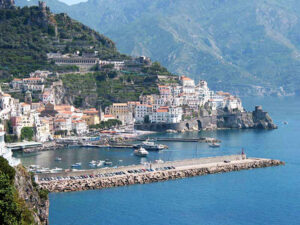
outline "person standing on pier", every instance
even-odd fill
[[[242,154],[241,152],[242,158],[242,159],[246,159],[246,154],[244,152],[244,148],[242,148]]]

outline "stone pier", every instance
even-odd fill
[[[278,160],[258,158],[248,158],[244,155],[229,155],[231,156],[226,156],[203,158],[177,161],[153,164],[151,166],[154,171],[150,172],[147,171],[139,173],[129,173],[130,170],[137,170],[149,168],[142,165],[136,165],[118,168],[98,169],[94,170],[78,171],[69,173],[49,174],[39,174],[37,178],[39,186],[48,190],[51,192],[60,192],[77,191],[115,187],[136,184],[143,184],[181,178],[197,176],[227,172],[260,168],[283,165],[286,163]],[[64,177],[71,176],[76,177],[84,175],[93,175],[92,178],[42,181],[42,178],[57,177]],[[115,175],[108,177],[97,177],[96,174],[109,174],[121,171],[125,173],[121,175]],[[171,167],[174,169],[162,170],[155,170],[161,167]]]

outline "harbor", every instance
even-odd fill
[[[192,159],[183,160],[168,162],[161,162],[150,164],[138,165],[134,165],[116,168],[105,168],[101,169],[76,171],[47,174],[36,174],[35,179],[39,186],[51,192],[64,192],[106,188],[138,184],[142,184],[169,180],[197,176],[243,170],[283,165],[286,163],[278,160],[259,158],[247,158],[245,154],[241,154],[239,155],[233,155]]]
[[[191,142],[208,143],[212,143],[221,142],[221,141],[215,138],[206,137],[192,138],[175,138],[161,137],[163,138],[158,138],[154,139],[157,141],[170,142]],[[136,140],[141,141],[145,141],[148,139],[144,138],[139,138]]]

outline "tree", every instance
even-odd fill
[[[24,225],[29,224],[34,224],[34,220],[31,211],[27,207],[24,200],[20,198],[16,189],[14,186],[15,169],[9,165],[7,160],[0,156],[0,225],[20,224]]]
[[[6,159],[2,157],[0,157],[0,173],[2,173],[6,175],[7,175],[7,176],[11,182],[12,184],[15,176],[15,171],[13,167],[11,167]]]
[[[18,139],[17,135],[5,134],[5,142],[7,143],[11,143],[19,141],[18,140]]]
[[[7,120],[6,123],[6,133],[11,134],[13,133],[13,128],[11,120]]]
[[[23,127],[21,130],[21,140],[25,140],[23,139],[30,141],[32,141],[34,134],[34,129],[31,127]]]
[[[145,115],[144,118],[144,123],[150,123],[150,119],[149,115]]]

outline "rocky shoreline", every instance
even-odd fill
[[[286,163],[278,160],[250,158],[251,159],[241,159],[233,161],[223,161],[203,164],[189,165],[181,166],[175,169],[166,171],[159,171],[149,172],[138,174],[129,174],[118,176],[112,177],[90,178],[92,179],[75,180],[53,181],[39,182],[40,187],[47,190],[51,192],[60,192],[81,191],[86,190],[107,188],[124,186],[128,185],[139,184],[144,184],[182,178],[227,172],[260,168],[283,165]]]
[[[183,121],[179,123],[164,123],[136,124],[135,127],[138,130],[142,130],[157,131],[161,132],[169,130],[173,130],[178,132],[193,131],[207,130],[226,129],[277,129],[277,127],[268,113],[264,111],[261,106],[256,106],[254,112],[238,111],[228,111],[222,110],[214,111],[210,111],[206,109],[202,109],[198,117]]]

